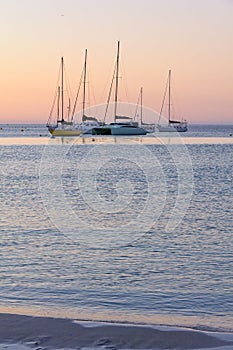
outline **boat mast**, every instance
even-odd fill
[[[85,51],[85,55],[84,70],[84,78],[83,85],[84,83],[83,88],[83,106],[82,121],[84,120],[85,112],[85,105],[86,89],[86,69],[87,53],[87,48]]]
[[[119,73],[119,57],[120,45],[120,41],[118,41],[117,53],[116,70],[116,78],[115,95],[115,103],[114,118],[114,122],[116,122],[117,112],[118,93],[118,81],[119,75],[118,77]]]
[[[60,117],[60,86],[58,86],[58,91],[57,106],[57,123],[59,121]]]
[[[142,119],[142,97],[143,89],[142,86],[140,91],[141,105],[141,112],[140,110],[141,114],[140,112],[141,126],[143,122]]]
[[[168,118],[169,124],[170,126],[171,118],[170,120],[171,116],[171,70],[169,70],[169,79],[168,84],[169,82],[168,89]]]
[[[68,101],[67,114],[67,119],[69,122],[70,116],[70,114],[71,102],[69,97]]]
[[[62,109],[61,112],[61,123],[65,122],[64,121],[64,88],[63,84],[64,78],[64,65],[63,56],[61,59],[61,106],[62,104],[61,109]]]

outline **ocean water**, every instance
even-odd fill
[[[233,330],[233,241],[232,204],[233,142],[225,142],[233,130],[233,126],[192,126],[184,138],[195,137],[197,142],[190,144],[154,143],[144,144],[137,141],[90,143],[81,142],[80,138],[56,142],[48,137],[46,127],[35,125],[3,125],[0,137],[0,159],[1,195],[0,218],[0,308],[8,311],[49,314],[91,320],[105,320],[183,325],[201,328]],[[207,143],[198,142],[200,137],[209,138]],[[21,138],[21,143],[14,142],[16,138]]]
[[[46,127],[42,124],[0,124],[0,137],[45,137],[49,136],[49,132],[48,132]],[[195,124],[189,124],[188,127],[188,132],[182,134],[182,137],[227,137],[233,134],[233,125],[211,125],[203,124],[205,125]]]

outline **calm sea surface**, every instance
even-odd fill
[[[197,142],[190,144],[144,144],[137,141],[120,144],[108,142],[97,143],[61,140],[57,143],[49,138],[45,126],[31,125],[3,125],[0,134],[0,173],[1,183],[0,230],[0,310],[49,314],[87,319],[128,321],[172,324],[233,330],[233,237],[232,206],[233,142],[223,141],[233,133],[233,126],[190,126],[190,131],[181,136],[187,139],[194,136]],[[204,138],[211,137],[205,145],[198,139]],[[21,145],[9,139],[21,138]]]

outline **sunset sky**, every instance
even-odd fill
[[[121,41],[120,68],[121,86],[120,101],[136,103],[140,88],[143,87],[143,94],[144,105],[157,111],[160,110],[166,82],[168,70],[172,69],[172,86],[174,93],[174,105],[179,117],[183,117],[191,123],[233,123],[233,0],[19,0],[0,0],[0,41],[1,45],[0,72],[1,91],[0,96],[0,123],[46,123],[48,118],[55,90],[61,56],[64,56],[65,63],[73,96],[76,93],[84,60],[84,50],[88,48],[88,88],[91,92],[87,102],[91,105],[106,102],[116,55],[117,40]]]

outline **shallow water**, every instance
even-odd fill
[[[0,304],[4,310],[29,310],[36,313],[63,315],[86,319],[116,320],[186,325],[233,329],[233,289],[232,182],[232,159],[233,143],[220,136],[226,132],[214,127],[211,134],[212,140],[205,144],[197,140],[199,136],[208,137],[207,133],[199,131],[195,141],[190,144],[144,144],[137,141],[115,144],[109,141],[96,144],[80,143],[80,139],[65,142],[50,140],[43,136],[30,140],[21,137],[21,144],[8,140],[8,144],[2,138],[0,143],[1,163],[0,251],[1,255]],[[33,126],[33,134],[27,135],[34,138],[37,129]],[[18,138],[14,129],[9,136]]]

